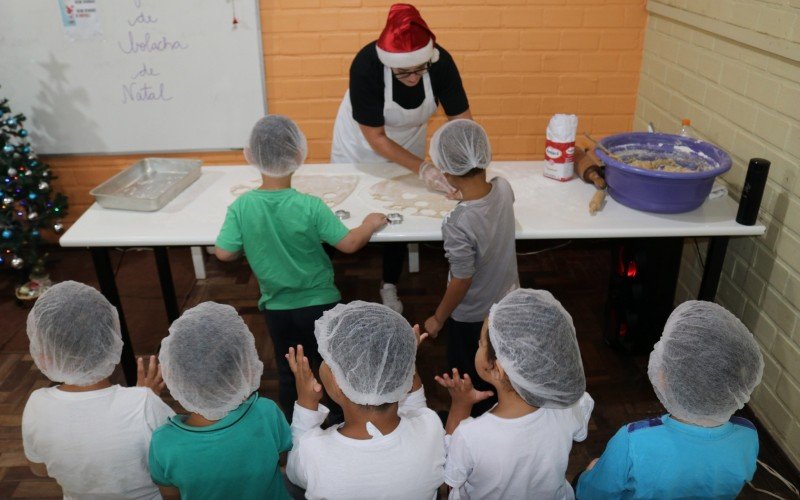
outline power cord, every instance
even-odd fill
[[[569,240],[561,244],[546,248],[530,252],[517,252],[517,256],[528,256],[535,255],[549,251],[550,251],[565,247],[571,244],[573,240]]]
[[[795,496],[800,497],[800,493],[797,487],[782,476],[770,466],[760,460],[757,460],[757,464],[762,466],[766,471],[775,477],[785,485]],[[766,490],[755,487],[752,482],[746,483],[754,490],[769,496],[783,500],[787,500],[786,498]]]
[[[120,258],[115,269],[114,268],[113,275],[115,280],[121,267],[123,261],[126,254],[129,249],[127,248],[115,248],[115,250],[119,251],[121,254]]]
[[[702,270],[704,271],[704,268],[705,264],[699,248],[699,244],[698,243],[697,238],[693,238],[694,243],[698,257],[698,261],[700,265]]]

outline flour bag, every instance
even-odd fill
[[[576,115],[556,114],[551,119],[547,127],[545,157],[546,163],[544,171],[545,176],[561,181],[569,181],[574,175],[574,157],[575,141],[578,119]]]

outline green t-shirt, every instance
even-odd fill
[[[335,246],[347,235],[348,230],[325,203],[317,197],[300,193],[291,188],[276,191],[254,190],[243,194],[228,207],[226,218],[216,242],[218,247],[231,252],[243,251],[258,282],[262,294],[258,304],[259,309],[282,310],[327,304],[339,301],[341,296],[334,283],[333,267],[321,244],[325,242]]]
[[[279,468],[279,454],[292,448],[291,430],[284,416],[275,403],[254,393],[244,403],[211,426],[203,427],[190,426],[184,423],[185,416],[177,415],[153,432],[149,453],[149,466],[152,479],[156,484],[179,488],[182,500],[201,499],[290,499]]]

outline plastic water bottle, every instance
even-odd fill
[[[691,126],[691,120],[687,118],[683,118],[681,124],[681,128],[679,134],[680,136],[692,138],[693,134]]]

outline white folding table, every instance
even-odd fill
[[[714,300],[729,237],[762,235],[765,231],[764,225],[744,226],[735,222],[736,202],[728,196],[708,200],[695,211],[679,214],[659,214],[637,211],[624,206],[609,197],[602,211],[593,216],[588,213],[588,203],[596,188],[577,179],[567,182],[559,182],[542,176],[544,161],[498,161],[491,164],[489,176],[502,175],[512,184],[516,198],[517,239],[600,239],[666,237],[711,237],[698,298],[705,300]],[[112,269],[108,249],[118,247],[153,247],[169,321],[176,319],[179,313],[166,248],[176,246],[199,247],[213,245],[224,220],[227,206],[242,192],[259,184],[259,172],[252,166],[203,166],[201,177],[158,212],[139,212],[105,209],[94,203],[59,240],[63,247],[88,247],[91,251],[102,293],[118,308],[123,331],[123,367],[128,383],[136,381],[136,365]],[[331,209],[348,211],[351,217],[343,222],[349,227],[356,227],[369,212],[389,212],[392,204],[374,197],[375,184],[409,175],[408,171],[394,164],[309,164],[302,167],[294,174],[299,184],[313,179],[318,186],[321,177],[337,177],[350,181],[347,193],[325,193],[325,199],[337,201]],[[441,217],[415,214],[419,210],[410,207],[404,211],[404,223],[389,226],[373,236],[372,242],[413,242],[441,240]],[[409,181],[399,189],[405,199],[428,195],[417,182]]]

